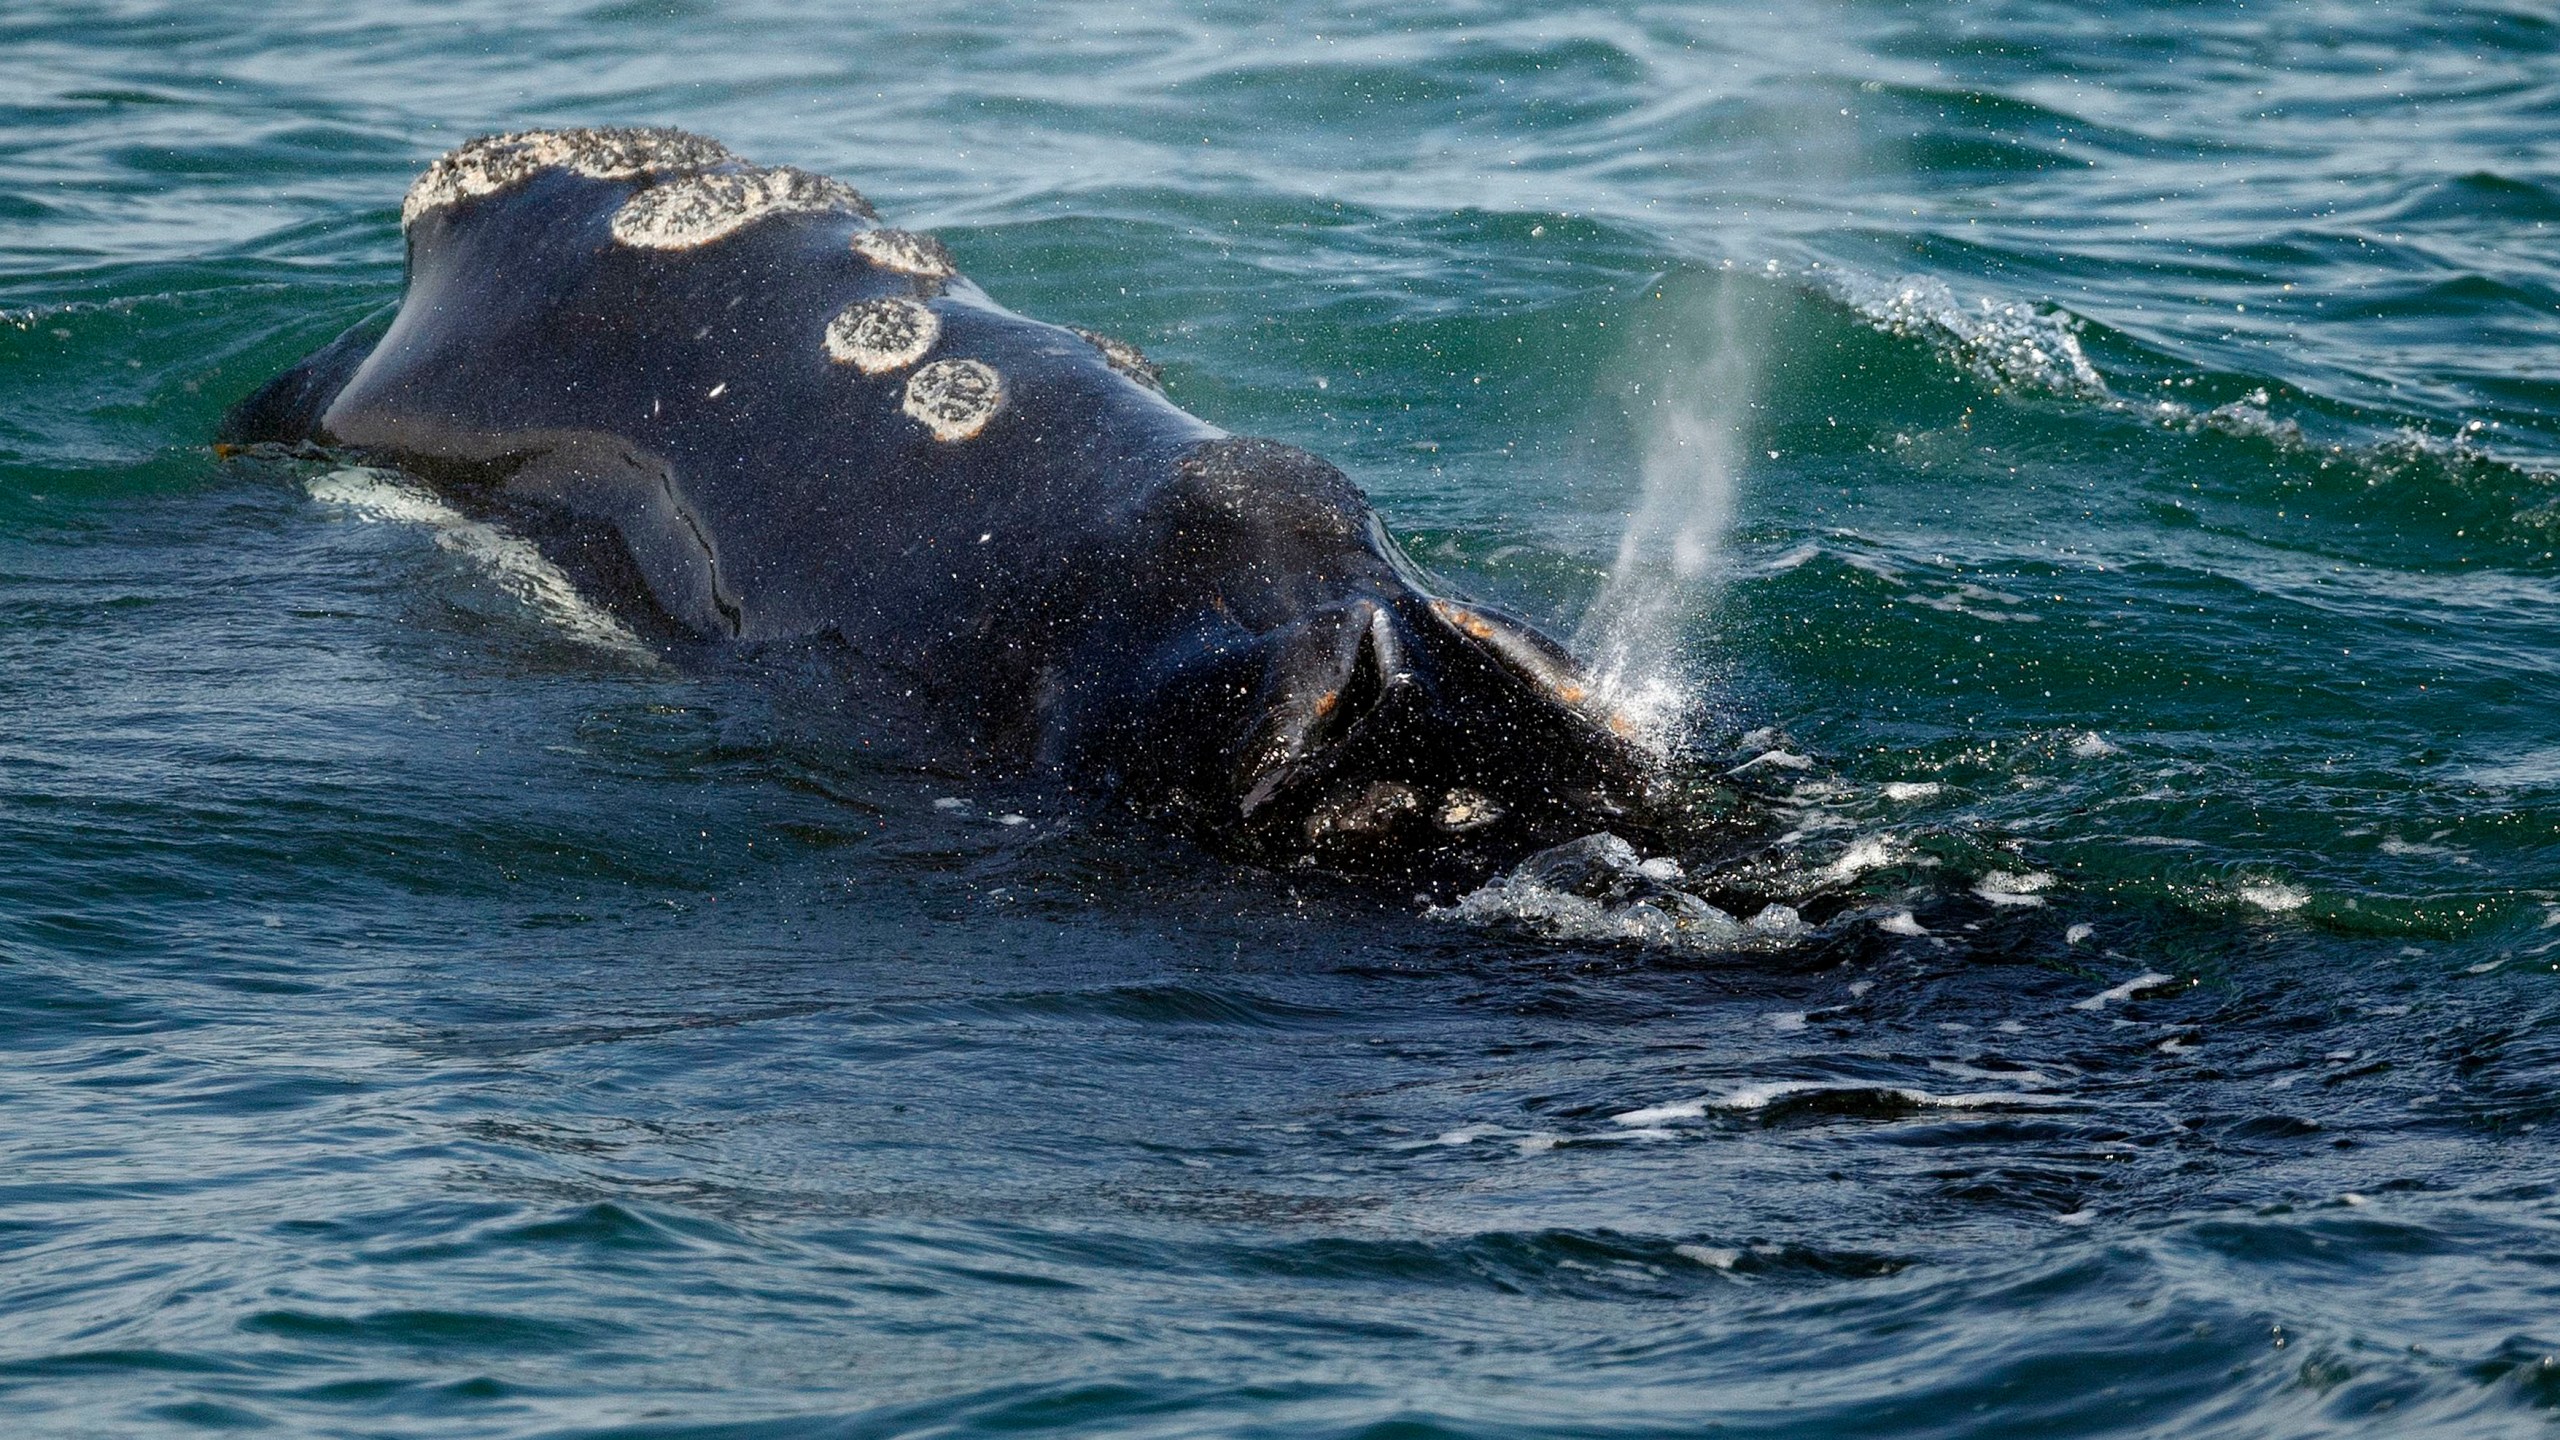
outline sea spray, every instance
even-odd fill
[[[1665,300],[1671,314],[1640,347],[1637,375],[1624,394],[1642,441],[1641,488],[1607,580],[1584,614],[1575,638],[1608,702],[1641,727],[1659,732],[1675,726],[1699,679],[1681,644],[1723,574],[1725,537],[1733,521],[1737,488],[1751,440],[1762,377],[1768,308],[1753,277],[1728,271],[1707,277],[1702,288]]]

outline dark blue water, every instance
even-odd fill
[[[2475,1435],[2547,1433],[2560,1405],[2560,562],[2560,25],[2541,7],[2077,4],[1556,7],[1003,5],[824,14],[793,6],[17,5],[0,17],[0,1408],[9,1434],[618,1435]],[[489,128],[669,122],[856,183],[1017,309],[1141,342],[1195,412],[1341,461],[1428,565],[1595,645],[1622,640],[1762,846],[1689,877],[1824,918],[1806,934],[1733,947],[1614,942],[1587,916],[1489,901],[1479,920],[1224,865],[1050,798],[864,760],[823,694],[779,676],[679,671],[629,650],[510,547],[391,475],[213,457],[221,407],[400,289],[399,195],[435,153]],[[1657,564],[1673,532],[1696,541],[1686,581]]]

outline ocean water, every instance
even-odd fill
[[[2188,1436],[2549,1434],[2560,1397],[2560,22],[2530,4],[1417,5],[438,5],[209,0],[0,10],[0,1173],[0,1409],[9,1435],[648,1436]],[[1733,795],[1748,852],[1682,859],[1697,889],[1802,904],[1802,928],[1705,945],[1519,880],[1454,913],[1233,867],[1031,791],[865,762],[805,686],[660,664],[503,534],[384,472],[215,459],[209,431],[225,404],[400,291],[399,195],[435,153],[491,128],[669,122],[856,183],[1019,310],[1136,340],[1196,413],[1337,459],[1426,565],[1581,641],[1681,733],[1701,797]]]

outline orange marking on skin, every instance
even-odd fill
[[[1314,704],[1314,713],[1319,719],[1329,716],[1339,703],[1340,691],[1330,691],[1321,696]]]
[[[1634,726],[1623,714],[1613,713],[1608,717],[1607,724],[1611,730],[1622,737],[1634,738],[1636,731]]]
[[[1581,685],[1569,683],[1556,687],[1556,694],[1568,705],[1580,705],[1587,697],[1588,692]]]
[[[1435,613],[1448,623],[1477,639],[1490,639],[1494,633],[1494,627],[1480,616],[1470,611],[1442,602],[1434,601],[1432,607]]]

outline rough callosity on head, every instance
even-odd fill
[[[1006,395],[1001,373],[979,360],[938,360],[919,369],[909,379],[903,404],[904,412],[925,425],[937,439],[948,442],[977,436],[1002,407]]]
[[[948,249],[936,237],[915,232],[884,228],[862,231],[852,236],[851,249],[875,264],[887,269],[928,279],[947,279],[958,272]]]
[[[855,365],[866,375],[886,374],[920,361],[940,338],[941,320],[929,307],[914,300],[893,297],[858,301],[841,311],[827,324],[823,344],[831,360]]]
[[[598,180],[624,180],[669,173],[687,173],[740,162],[739,157],[715,141],[670,127],[527,130],[473,138],[438,159],[413,183],[403,201],[402,219],[404,231],[426,214],[461,201],[493,194],[521,183],[545,169],[565,169]]]
[[[1073,333],[1095,349],[1115,371],[1159,393],[1163,392],[1162,367],[1148,359],[1136,346],[1101,333],[1077,327],[1070,327]]]
[[[621,205],[610,222],[614,240],[636,248],[669,250],[689,249],[718,240],[762,219],[781,214],[840,212],[871,219],[875,212],[856,190],[830,178],[788,166],[714,171],[683,176],[641,190]]]

